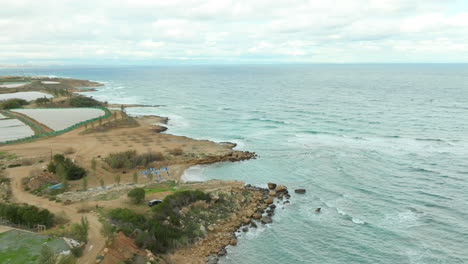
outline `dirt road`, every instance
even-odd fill
[[[7,175],[11,180],[12,193],[15,201],[19,203],[25,203],[37,206],[48,210],[55,214],[64,213],[67,218],[73,223],[78,223],[83,215],[89,220],[88,244],[86,246],[83,256],[77,260],[79,264],[86,264],[95,263],[97,255],[102,251],[105,246],[106,239],[101,235],[100,230],[102,225],[101,224],[96,213],[77,213],[77,210],[80,204],[74,204],[66,206],[62,204],[39,197],[24,191],[21,187],[21,179],[27,176],[32,167],[19,167],[19,168],[8,169]]]

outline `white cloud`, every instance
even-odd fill
[[[426,0],[263,0],[123,0],[109,1],[101,0],[65,1],[0,0],[0,63],[42,60],[75,60],[104,61],[118,57],[123,61],[141,60],[154,61],[160,59],[186,60],[197,59],[220,62],[265,61],[338,62],[359,62],[468,61],[468,5],[462,1]]]

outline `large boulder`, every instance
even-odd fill
[[[277,193],[273,190],[269,191],[268,195],[271,196],[275,196],[276,194]]]
[[[277,186],[277,184],[269,182],[268,184],[268,188],[271,190],[274,190]]]
[[[295,189],[295,193],[302,194],[303,194],[307,191],[304,189]]]
[[[262,218],[262,214],[260,213],[254,213],[252,217],[254,217],[252,218],[257,220]]]
[[[274,189],[276,193],[287,193],[288,191],[287,192],[287,187],[283,185],[278,185],[278,187],[277,185],[275,189]]]
[[[273,199],[274,198],[270,197],[264,200],[267,205],[268,203],[268,205],[273,203]]]
[[[235,246],[237,245],[237,240],[238,239],[235,238],[231,239],[230,244],[230,245]]]

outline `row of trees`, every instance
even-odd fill
[[[51,212],[46,209],[40,209],[37,207],[30,205],[14,204],[10,204],[0,203],[0,217],[4,218],[11,222],[11,223],[29,226],[29,227],[33,227],[36,225],[44,225],[47,227],[53,226],[55,221],[54,216]]]

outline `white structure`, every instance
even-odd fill
[[[33,130],[27,125],[16,119],[0,119],[0,142],[19,139],[31,136],[35,134]]]
[[[10,111],[23,114],[39,122],[56,131],[65,129],[70,127],[78,123],[92,119],[100,117],[105,115],[104,111],[100,109],[90,108],[57,108],[55,109],[13,109]]]
[[[36,99],[45,97],[48,98],[53,98],[53,96],[49,94],[41,92],[33,91],[29,92],[18,92],[14,93],[0,94],[0,101],[4,100],[13,99],[22,99],[27,101],[36,100]]]

